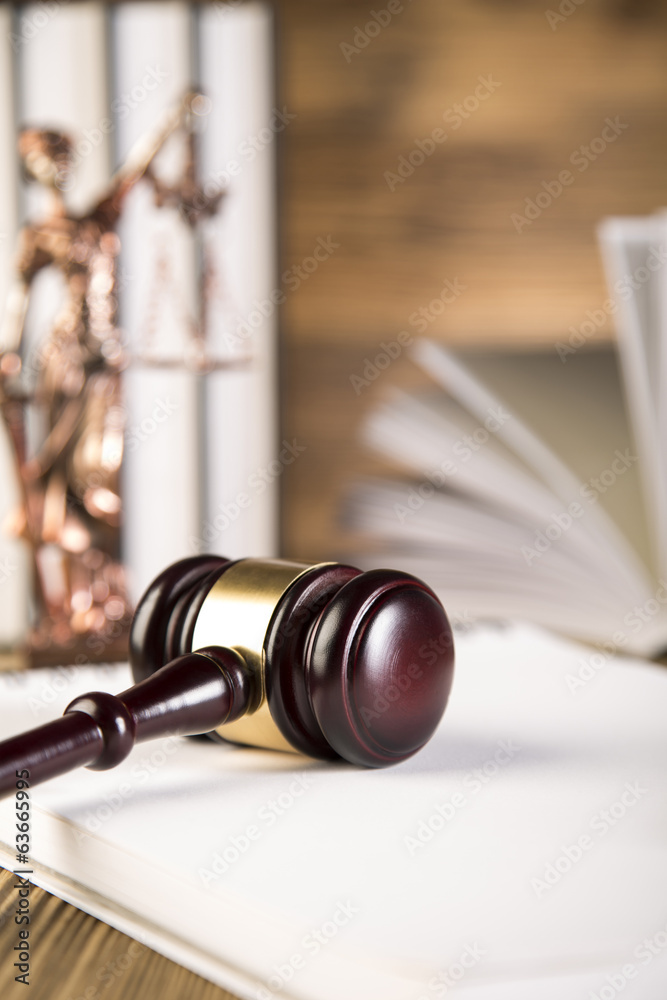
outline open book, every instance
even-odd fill
[[[542,1000],[611,995],[609,989],[633,979],[624,995],[635,1000],[663,998],[667,971],[667,846],[664,839],[667,676],[656,665],[608,660],[581,689],[572,690],[570,680],[597,653],[529,626],[478,627],[457,634],[457,671],[450,705],[433,739],[414,757],[383,772],[316,762],[296,754],[262,751],[174,737],[142,745],[113,771],[77,771],[31,789],[30,879],[247,1000],[429,1000],[451,995],[467,1000]],[[130,683],[128,667],[0,674],[0,739],[47,721],[75,696],[98,687],[118,692]],[[15,801],[0,801],[0,863],[10,870],[26,867],[16,861]],[[13,946],[16,926],[9,920],[0,927],[3,947]]]
[[[667,218],[660,215],[646,219],[610,219],[600,227],[611,297],[549,350],[531,353],[453,353],[424,339],[412,347],[412,359],[430,378],[418,391],[390,390],[364,426],[365,441],[402,471],[393,479],[372,479],[357,486],[347,500],[347,521],[377,543],[372,557],[415,573],[433,585],[453,617],[522,618],[601,645],[609,653],[628,651],[653,655],[667,647],[667,462],[661,442],[667,429],[667,311],[666,306]],[[618,326],[619,349],[595,348],[585,342],[610,313]]]

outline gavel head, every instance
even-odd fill
[[[446,707],[453,677],[454,655],[452,632],[442,604],[428,586],[409,574],[381,569],[366,572],[334,563],[307,564],[273,559],[245,559],[233,561],[209,555],[180,561],[167,568],[149,587],[136,610],[130,638],[130,658],[137,683],[174,659],[198,650],[234,650],[239,698],[233,718],[208,735],[215,739],[269,748],[295,750],[317,758],[342,758],[357,765],[377,767],[399,762],[419,750],[433,734]]]

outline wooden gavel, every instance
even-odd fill
[[[0,743],[0,795],[15,791],[17,771],[28,770],[31,786],[80,766],[103,771],[122,762],[136,743],[170,734],[187,735],[208,734],[213,740],[303,753],[319,759],[343,759],[361,766],[380,767],[402,761],[420,749],[432,736],[445,710],[453,677],[454,653],[452,632],[443,607],[431,589],[410,574],[381,569],[366,572],[338,563],[307,564],[274,559],[229,560],[211,555],[181,560],[167,568],[148,588],[136,610],[130,634],[130,659],[136,684],[117,696],[98,691],[75,698],[59,719]]]

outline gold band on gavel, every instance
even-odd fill
[[[266,696],[264,641],[270,620],[281,597],[292,583],[305,572],[313,568],[312,564],[279,560],[250,558],[239,561],[225,571],[206,596],[199,613],[193,635],[193,650],[212,645],[234,648],[242,655],[256,683],[258,698],[255,704],[246,715],[236,721],[219,726],[216,731],[224,739],[236,743],[281,750],[295,750],[282,735],[270,714]]]

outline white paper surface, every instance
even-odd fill
[[[637,972],[622,988],[628,1000],[658,1000],[667,970],[667,842],[667,804],[665,792],[667,678],[662,667],[613,659],[526,627],[472,631],[457,638],[457,670],[450,705],[436,736],[422,752],[400,766],[377,772],[319,764],[300,757],[178,740],[143,745],[115,772],[78,772],[34,789],[33,853],[36,880],[241,996],[333,1000],[340,997],[433,998],[455,989],[471,1000],[590,995],[630,964]],[[0,677],[2,736],[53,718],[54,681],[35,673],[20,678]],[[92,670],[57,676],[59,708],[81,690],[126,687],[128,672],[118,668],[102,675]],[[11,798],[0,808],[0,840],[11,840]]]

